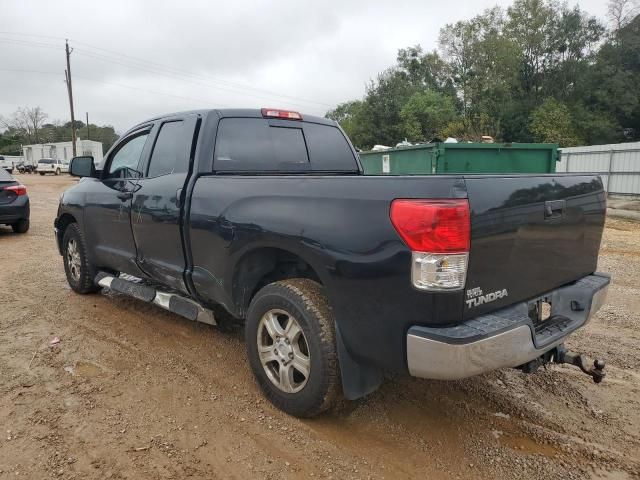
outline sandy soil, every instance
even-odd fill
[[[444,478],[590,478],[623,479],[640,477],[640,318],[640,226],[621,220],[608,221],[599,268],[615,275],[608,303],[594,321],[569,340],[571,348],[607,359],[608,376],[600,386],[572,367],[554,366],[530,376],[510,369],[458,382],[437,382],[390,375],[377,393],[320,418],[302,421],[283,414],[265,401],[253,380],[245,356],[241,332],[227,333],[205,325],[192,323],[154,307],[118,295],[77,296],[68,288],[53,238],[52,225],[60,193],[74,181],[68,177],[19,176],[28,187],[32,203],[32,228],[27,235],[14,235],[8,227],[0,230],[0,478],[136,479],[299,478],[373,479]],[[54,336],[60,338],[58,345],[49,345]]]

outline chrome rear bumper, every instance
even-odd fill
[[[448,380],[461,379],[505,367],[517,367],[537,358],[561,343],[574,331],[585,324],[604,304],[610,280],[608,275],[597,273],[583,278],[571,285],[560,288],[544,296],[552,302],[551,318],[536,328],[528,315],[528,303],[524,302],[489,314],[480,316],[452,327],[438,328],[415,326],[409,329],[407,336],[407,363],[410,374],[417,377]]]

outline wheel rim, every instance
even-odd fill
[[[67,245],[67,261],[70,273],[73,279],[77,282],[80,278],[80,273],[81,263],[80,256],[77,243],[75,239],[70,239]]]
[[[257,333],[257,340],[258,352],[261,363],[269,379],[277,388],[286,393],[296,393],[304,388],[308,380],[310,372],[310,358],[308,345],[303,332],[297,320],[284,310],[272,309],[265,313],[260,320]]]

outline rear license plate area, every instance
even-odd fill
[[[528,315],[534,326],[536,332],[546,327],[552,317],[552,308],[551,297],[545,296],[528,302]]]

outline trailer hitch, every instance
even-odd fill
[[[576,353],[568,350],[561,344],[537,358],[519,367],[525,373],[535,373],[540,367],[552,362],[559,364],[568,364],[576,366],[584,373],[592,377],[595,383],[601,383],[607,373],[604,371],[605,365],[605,360],[597,359],[592,362],[586,355]]]
[[[559,345],[556,349],[556,353],[554,356],[554,362],[561,364],[568,364],[576,366],[584,373],[592,377],[595,383],[601,383],[607,373],[604,371],[605,365],[604,360],[598,359],[591,361],[586,355],[580,354],[567,350],[563,345]]]

